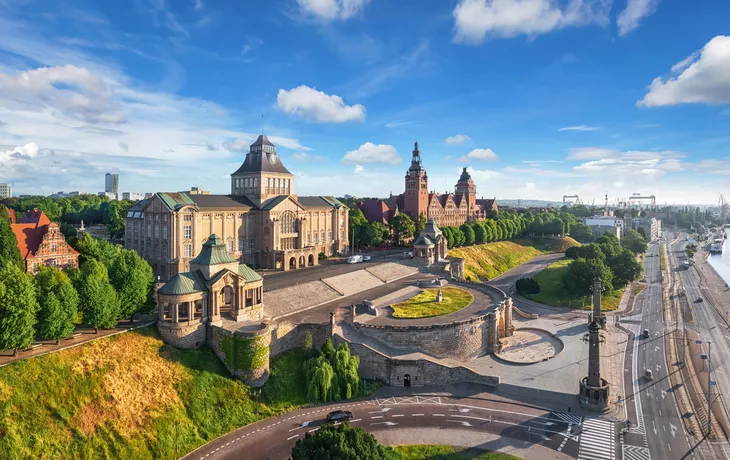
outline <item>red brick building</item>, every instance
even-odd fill
[[[405,190],[403,194],[392,196],[387,200],[365,200],[358,205],[367,219],[371,222],[380,222],[386,224],[395,214],[404,213],[410,216],[414,222],[418,222],[418,218],[421,213],[428,219],[433,219],[438,226],[459,226],[465,223],[486,218],[489,212],[498,212],[497,204],[495,199],[477,199],[476,186],[467,169],[463,168],[461,175],[455,186],[455,193],[437,193],[428,189],[428,177],[422,162],[420,151],[416,141],[412,155],[411,164],[405,176]]]
[[[26,272],[31,273],[36,273],[39,267],[43,265],[65,268],[78,267],[78,259],[79,253],[68,244],[61,232],[58,224],[50,221],[43,211],[35,209],[27,212],[18,218],[13,210],[8,210],[12,229],[15,235],[20,253],[26,265]]]

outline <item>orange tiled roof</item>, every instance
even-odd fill
[[[11,223],[12,230],[15,235],[19,250],[23,259],[34,256],[43,240],[44,235],[48,232],[48,229],[51,222],[44,212],[39,210],[28,211],[19,219],[18,223]],[[72,254],[78,254],[78,252],[69,245],[69,249]]]

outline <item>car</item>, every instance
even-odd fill
[[[354,264],[359,263],[363,261],[363,256],[359,255],[352,255],[354,256],[350,256],[347,261],[348,264]]]
[[[650,329],[644,329],[643,333],[643,337],[645,338],[649,338],[650,335],[649,330]]]
[[[697,298],[695,302],[698,303],[702,303],[703,301],[704,300],[700,297],[698,298]]]
[[[646,369],[645,372],[645,376],[646,380],[650,381],[653,380],[653,374],[651,369]]]
[[[340,410],[335,411],[331,412],[327,415],[326,421],[329,423],[340,423],[346,421],[352,420],[353,416],[352,412]]]
[[[371,260],[371,256],[367,255],[364,255],[362,258],[363,261],[369,261]]]

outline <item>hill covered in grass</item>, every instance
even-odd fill
[[[550,253],[565,252],[569,247],[581,245],[576,241],[568,236],[561,238],[528,238],[509,241],[503,241],[452,249],[449,250],[449,256],[465,259],[465,275],[468,280],[478,281],[477,276],[489,280],[504,273],[537,256]]]
[[[153,326],[138,331],[121,334],[48,355],[21,361],[0,368],[0,458],[158,458],[169,459],[176,458],[233,429],[305,404],[306,397],[301,366],[302,350],[294,350],[272,360],[272,377],[264,388],[256,416],[256,402],[250,387],[230,377],[211,349],[181,350],[164,345]]]

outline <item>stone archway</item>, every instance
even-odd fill
[[[232,286],[224,286],[220,292],[220,313],[226,313],[232,316],[233,312],[235,299],[235,294],[234,290]]]
[[[299,268],[304,267],[306,266],[305,257],[304,255],[303,255],[299,257]]]
[[[314,266],[315,261],[313,253],[308,256],[308,266]]]
[[[295,257],[291,257],[289,263],[289,268],[292,269],[296,269],[297,267],[297,262]]]

